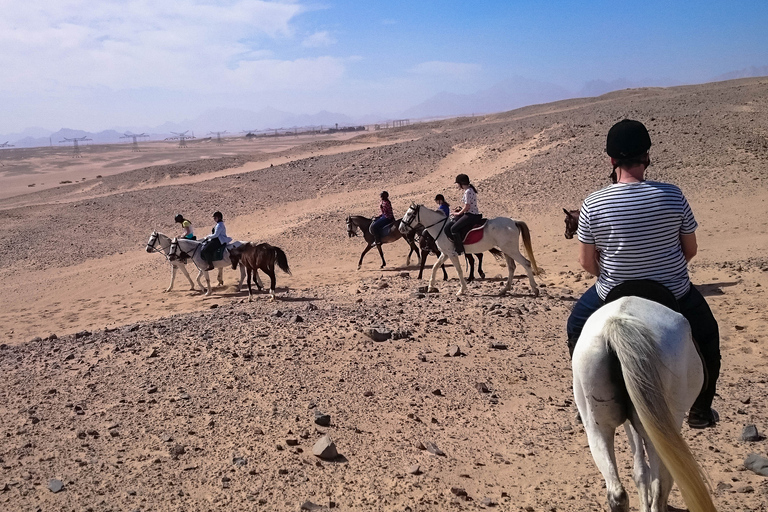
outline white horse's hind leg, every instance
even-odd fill
[[[507,282],[505,286],[500,293],[500,295],[504,295],[509,292],[512,287],[513,280],[515,267],[515,263],[512,257],[505,253],[504,255],[506,261],[506,265],[508,269],[508,278]]]
[[[428,285],[428,292],[432,292],[436,291],[435,284],[436,275],[439,268],[440,268],[447,258],[446,252],[442,252],[440,256],[435,263],[432,268],[430,279]]]
[[[652,444],[648,443],[647,449],[650,466],[650,512],[668,512],[668,500],[673,484],[673,480],[670,473],[664,465]]]
[[[524,268],[528,276],[533,295],[538,297],[539,293],[539,289],[534,278],[533,270],[531,266],[530,261],[521,254],[518,246],[512,247],[508,246],[500,248],[507,256],[507,261],[508,267],[510,257]],[[514,270],[514,264],[509,273],[511,282]]]
[[[628,441],[633,457],[633,478],[637,487],[640,500],[639,512],[648,512],[651,500],[650,485],[650,472],[645,457],[645,447],[643,438],[628,420],[624,425]]]
[[[193,292],[195,289],[195,285],[186,268],[186,265],[181,265],[177,267],[181,271],[188,281],[190,285],[190,288]]]
[[[223,267],[220,267],[218,273],[218,282],[219,286],[223,286],[224,285],[223,274]]]

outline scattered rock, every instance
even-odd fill
[[[237,456],[233,457],[233,464],[237,467],[241,467],[247,465],[247,461],[245,458]]]
[[[332,460],[338,457],[337,449],[335,444],[329,436],[325,435],[318,440],[313,447],[313,454],[321,459]]]
[[[744,466],[748,469],[760,475],[764,476],[768,476],[768,458],[767,458],[754,453],[749,454],[744,463]]]
[[[440,389],[436,389],[432,391],[432,394],[436,396],[443,396],[443,394],[441,390]]]
[[[92,333],[90,331],[84,330],[76,333],[75,334],[75,339],[78,339],[86,337],[91,336]]]
[[[158,389],[156,386],[152,385],[147,390],[147,392],[148,394],[152,394],[157,393]]]
[[[498,503],[492,499],[488,497],[484,497],[482,501],[479,503],[483,506],[488,507],[494,507],[498,505]]]
[[[428,441],[423,443],[424,449],[429,452],[435,455],[440,456],[446,456],[445,452],[442,451],[434,442]]]
[[[392,331],[388,329],[384,328],[368,328],[363,330],[363,333],[374,341],[377,342],[382,342],[388,340],[392,338]]]
[[[367,391],[363,393],[363,396],[367,397],[371,397],[375,394],[371,391]]]
[[[399,277],[404,278],[410,278],[410,272],[402,271],[404,272],[400,272]]]
[[[304,322],[304,318],[298,314],[291,317],[291,322],[296,323],[300,323]]]
[[[301,505],[300,510],[305,511],[313,511],[324,510],[327,508],[326,507],[319,505],[316,504],[310,501],[306,501]]]
[[[741,436],[741,440],[745,442],[756,442],[762,440],[763,436],[759,433],[755,425],[746,425],[743,429]]]
[[[475,386],[478,391],[482,393],[489,393],[490,391],[486,384],[481,382],[482,383],[476,383]]]
[[[186,451],[183,445],[179,444],[177,444],[172,446],[169,450],[170,455],[175,459],[178,459],[179,456],[183,455],[187,452]]]
[[[311,302],[307,304],[307,308],[305,308],[309,311],[314,311],[318,310],[318,306],[316,306],[313,302],[312,304]]]
[[[159,354],[156,348],[152,348],[148,355],[147,354],[147,358],[153,358],[158,357]]]
[[[422,472],[419,465],[417,464],[413,464],[415,465],[411,465],[407,470],[407,473],[413,475],[418,475],[422,474]]]
[[[500,343],[496,343],[492,342],[488,344],[491,349],[500,350],[507,350],[508,346],[506,344]]]
[[[447,357],[457,357],[463,355],[462,351],[458,345],[453,345],[448,348],[448,350],[446,354]]]
[[[219,307],[219,305],[217,304],[211,304],[209,308],[211,309],[215,309]]]
[[[457,487],[451,487],[450,491],[455,495],[460,497],[468,495],[465,489]]]
[[[36,336],[29,340],[30,343],[38,343],[43,341],[42,337],[38,336]]]
[[[324,414],[319,411],[315,411],[314,415],[315,417],[314,422],[318,425],[325,427],[330,426],[331,420],[330,415]]]
[[[297,439],[286,439],[286,445],[289,446],[293,447],[294,446],[298,446],[299,442]]]
[[[64,485],[62,481],[57,479],[51,479],[48,484],[48,487],[51,492],[56,493],[60,492],[64,489]]]
[[[271,316],[276,317],[278,318],[283,316],[284,314],[282,311],[278,310],[274,310],[271,314]]]
[[[744,485],[746,486],[741,486],[736,489],[737,494],[738,493],[754,493],[754,488],[750,485]]]

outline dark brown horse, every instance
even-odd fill
[[[358,270],[360,270],[364,256],[373,247],[374,237],[369,230],[373,219],[361,216],[351,215],[347,217],[346,224],[349,238],[358,236],[358,228],[361,231],[366,242],[366,246],[360,257],[358,265]],[[402,238],[407,242],[411,249],[406,260],[406,266],[410,265],[410,260],[411,256],[415,251],[417,258],[421,256],[415,241],[416,232],[412,232],[405,236],[398,229],[401,220],[397,219],[391,226],[388,233],[380,239],[383,244],[390,243]],[[381,245],[377,245],[382,263],[380,268],[384,268],[386,265]]]
[[[249,295],[249,301],[253,300],[251,286],[252,274],[256,272],[257,280],[257,286],[261,289],[258,285],[258,269],[264,271],[270,278],[270,301],[275,300],[275,288],[276,284],[275,269],[275,264],[284,272],[290,275],[291,273],[288,265],[287,258],[283,250],[279,248],[266,243],[255,244],[251,242],[247,242],[241,246],[231,249],[229,255],[232,262],[232,268],[236,269],[238,264],[244,265],[247,273],[247,280]]]
[[[578,229],[578,223],[580,212],[580,210],[569,210],[562,208],[566,216],[565,221],[566,228],[565,229],[565,239],[572,239],[574,235]]]

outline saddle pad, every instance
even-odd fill
[[[212,261],[218,261],[223,259],[225,250],[227,250],[227,245],[221,245],[215,252],[213,256]]]
[[[481,241],[483,237],[485,224],[487,221],[487,219],[483,219],[479,224],[472,228],[464,238],[464,245],[468,245],[477,243]]]
[[[400,224],[396,221],[391,222],[393,223],[388,224],[384,227],[382,228],[381,233],[381,238],[385,238],[386,237],[391,233],[392,229],[397,227]]]
[[[632,280],[624,282],[612,288],[607,297],[605,302],[608,303],[626,296],[635,296],[656,302],[671,309],[676,312],[680,312],[679,304],[672,292],[663,285],[657,282],[650,280],[645,279],[641,280]]]

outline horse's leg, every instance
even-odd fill
[[[172,269],[172,275],[170,283],[165,292],[170,292],[173,288],[176,275],[177,267],[176,265],[172,264],[171,263]]]
[[[238,292],[242,291],[242,287],[243,283],[246,279],[246,270],[243,265],[239,265],[240,273],[240,278],[237,289]]]
[[[446,281],[448,280],[448,277],[447,272],[445,268],[444,263],[441,267],[443,274],[443,280]]]
[[[252,285],[251,287],[252,281],[252,270],[249,266],[246,271],[247,273],[247,284],[249,296],[249,302],[253,301],[252,300]]]
[[[428,285],[428,292],[438,292],[434,285],[437,271],[437,269],[441,267],[447,258],[446,254],[442,253],[439,257],[435,263],[432,268],[430,279]]]
[[[223,276],[223,267],[219,267],[218,276],[218,284],[219,286],[223,286],[224,285]]]
[[[270,277],[270,301],[274,301],[275,299],[276,278],[274,268],[271,269],[267,268],[268,269],[263,269],[266,274]]]
[[[467,262],[469,269],[469,275],[466,280],[469,283],[473,281],[474,279],[474,259],[473,255],[465,253],[465,261]]]
[[[500,293],[500,295],[505,295],[511,289],[513,281],[515,267],[515,263],[512,257],[505,252],[504,254],[508,270],[508,279],[506,284],[504,288]]]
[[[658,453],[653,445],[649,442],[647,445],[647,450],[650,469],[650,512],[667,512],[668,508],[668,498],[673,486],[673,480],[669,471],[663,463]]]
[[[465,280],[459,258],[457,254],[450,257],[451,261],[456,269],[460,282],[460,288],[457,294],[458,296],[466,294],[467,290],[466,280]]]
[[[422,278],[423,272],[428,254],[428,252],[424,251],[422,251],[419,258],[420,262],[420,267],[418,277],[419,280],[423,279]]]
[[[207,291],[201,280],[204,271],[199,269],[198,270],[198,274],[196,279],[200,289],[203,293]]]
[[[404,237],[410,248],[406,261],[406,267],[410,265],[411,260],[411,256],[415,251],[417,259],[420,259],[420,253],[419,249],[416,245],[413,237],[409,236]]]
[[[360,270],[362,265],[363,259],[364,257],[367,253],[373,247],[368,242],[364,250],[361,254],[359,261],[357,270]]]
[[[539,296],[539,290],[534,278],[534,276],[530,261],[521,254],[518,247],[511,247],[507,246],[507,248],[501,248],[504,253],[512,258],[524,268],[529,278],[529,282],[534,296]],[[509,264],[509,257],[506,262]],[[510,280],[512,276],[512,273],[510,273]]]
[[[206,290],[205,295],[209,297],[212,293],[212,286],[211,286],[209,274],[207,270],[203,271],[206,283]]]
[[[482,280],[485,278],[485,274],[482,268],[483,257],[483,253],[479,253],[478,255],[477,253],[478,264],[477,271],[478,269],[478,274]]]
[[[376,246],[380,255],[382,263],[381,267],[379,268],[383,268],[387,265],[386,264],[384,257],[382,248],[382,244],[380,244]]]
[[[643,438],[630,421],[626,421],[624,425],[625,431],[627,435],[629,445],[633,455],[633,478],[637,487],[640,500],[639,512],[648,512],[650,499],[649,475],[649,469],[645,459],[645,446]],[[633,410],[633,415],[637,415]],[[639,424],[638,420],[635,424]]]
[[[186,268],[186,265],[181,265],[176,268],[180,269],[188,281],[190,285],[190,290],[195,291],[196,290],[194,282],[189,274],[189,273]]]
[[[258,269],[259,268],[255,268],[254,271],[254,279],[256,284],[259,291],[263,290],[264,287],[262,282],[259,276]]]

